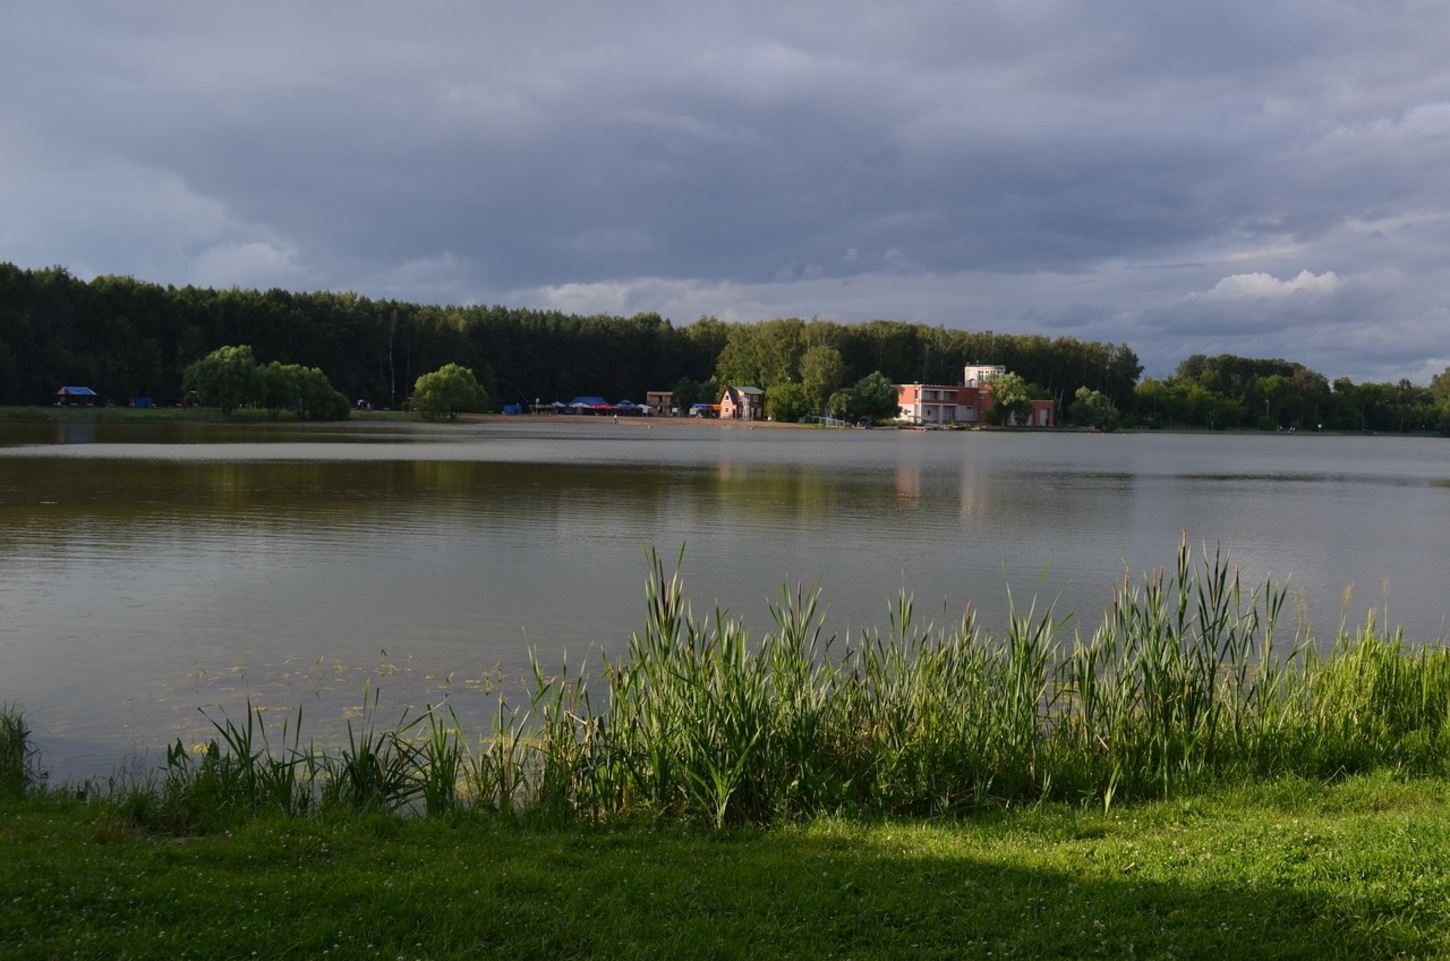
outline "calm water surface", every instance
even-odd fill
[[[268,710],[274,730],[303,710],[305,734],[324,740],[380,690],[382,721],[445,696],[480,729],[500,690],[515,691],[532,647],[546,667],[623,649],[643,610],[644,548],[656,546],[671,564],[684,546],[683,575],[698,614],[719,603],[761,630],[782,584],[821,580],[831,633],[886,626],[886,609],[899,589],[911,590],[923,619],[958,618],[969,600],[994,625],[1006,616],[1008,584],[1021,604],[1036,594],[1089,629],[1122,574],[1170,564],[1182,529],[1194,544],[1228,544],[1252,581],[1287,577],[1318,632],[1337,625],[1345,588],[1354,585],[1347,616],[1358,624],[1371,607],[1416,639],[1440,639],[1446,632],[1445,546],[1450,543],[1450,445],[1433,439],[1380,437],[1032,434],[753,430],[704,425],[548,421],[469,425],[0,425],[0,699],[25,707],[57,776],[103,775],[129,757],[152,763],[167,742],[200,740],[208,724],[198,707],[240,718],[246,698]]]

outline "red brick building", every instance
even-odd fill
[[[916,384],[897,384],[899,420],[916,425],[939,425],[985,423],[992,403],[990,378],[1006,371],[1000,365],[966,366],[962,385]],[[1032,426],[1055,426],[1055,403],[1050,400],[1032,400],[1033,409],[1030,420]]]

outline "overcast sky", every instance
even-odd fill
[[[489,304],[622,314],[654,310],[682,325],[708,313],[733,322],[812,315],[847,323],[878,319],[1129,343],[1156,377],[1193,352],[1284,358],[1355,380],[1427,380],[1450,364],[1450,4],[1440,0],[881,0],[669,0],[409,0],[250,0],[246,3],[54,0],[8,11],[0,53],[0,260],[182,285],[337,290],[430,303]]]

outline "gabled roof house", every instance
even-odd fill
[[[735,419],[751,421],[764,419],[764,402],[765,392],[759,388],[751,386],[727,386],[720,399],[720,419]]]

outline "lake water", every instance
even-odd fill
[[[887,626],[886,609],[902,587],[914,594],[919,617],[956,620],[969,600],[992,626],[1005,618],[1009,583],[1020,605],[1036,595],[1089,630],[1122,574],[1171,564],[1182,529],[1194,544],[1230,546],[1250,582],[1287,577],[1319,634],[1333,632],[1348,585],[1352,625],[1372,608],[1422,641],[1446,634],[1446,549],[1450,544],[1450,444],[1435,438],[781,430],[678,423],[525,421],[480,424],[349,423],[335,426],[131,424],[0,425],[0,700],[24,707],[55,776],[104,775],[129,758],[152,764],[168,742],[201,740],[208,725],[199,708],[240,718],[249,697],[275,731],[304,711],[303,734],[324,740],[369,697],[380,696],[380,722],[445,697],[480,731],[498,690],[515,691],[532,647],[549,670],[595,651],[620,652],[643,617],[644,549],[656,546],[671,566],[684,546],[683,572],[697,615],[722,605],[761,632],[782,585],[821,580],[829,633]]]

